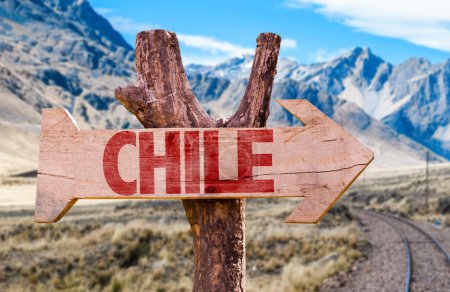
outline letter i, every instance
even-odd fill
[[[199,131],[187,131],[184,133],[185,159],[185,191],[187,194],[200,193],[200,173],[199,140]]]

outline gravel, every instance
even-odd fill
[[[406,272],[407,268],[406,250],[402,238],[407,239],[410,243],[413,267],[411,291],[450,291],[450,264],[446,262],[446,258],[427,237],[409,225],[395,219],[360,210],[351,210],[359,219],[366,236],[372,247],[368,254],[368,258],[355,264],[347,274],[343,272],[334,277],[328,279],[322,283],[320,291],[403,291],[405,287]],[[420,223],[420,227],[434,236],[444,247],[449,253],[450,249],[450,233],[448,228],[438,229],[427,223]]]
[[[358,211],[352,211],[358,217],[369,242],[371,243],[372,248],[368,255],[368,259],[357,263],[347,274],[340,274],[325,281],[319,291],[402,291],[404,287],[404,280],[406,276],[407,260],[406,262],[405,251],[400,236],[394,231],[390,225],[367,213]]]

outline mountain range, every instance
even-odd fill
[[[36,168],[40,114],[44,107],[66,107],[82,129],[126,128],[139,126],[137,120],[114,99],[113,89],[135,81],[134,56],[132,48],[106,19],[96,13],[86,0],[0,0],[0,134],[0,174],[15,173]],[[428,150],[434,162],[450,161],[450,60],[441,64],[432,64],[425,59],[413,58],[397,65],[390,64],[371,52],[370,48],[356,48],[329,62],[304,65],[289,59],[279,59],[271,103],[270,126],[284,125],[288,126],[299,125],[299,121],[275,103],[275,99],[291,99],[306,98],[376,152],[375,167],[410,166],[422,163]],[[252,64],[252,56],[243,56],[215,66],[191,65],[185,67],[192,89],[207,111],[215,117],[229,117],[235,110],[245,91]]]

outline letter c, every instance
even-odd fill
[[[122,179],[119,172],[118,159],[120,151],[124,145],[130,144],[131,145],[136,146],[136,133],[129,131],[122,131],[112,136],[105,147],[103,159],[103,169],[105,178],[108,184],[113,191],[121,195],[128,196],[137,193],[137,181],[136,179],[130,182],[127,182]]]

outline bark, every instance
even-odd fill
[[[115,96],[129,111],[137,117],[144,127],[151,128],[201,127],[206,128],[215,126],[214,120],[204,111],[190,88],[182,63],[178,41],[175,33],[162,30],[140,32],[137,36],[135,53],[137,74],[138,79],[136,85],[115,89]]]
[[[271,33],[261,33],[257,39],[257,49],[247,89],[236,113],[225,123],[221,120],[215,121],[205,112],[191,90],[182,64],[178,41],[175,33],[161,30],[139,32],[136,41],[136,66],[138,78],[136,85],[115,89],[115,96],[146,128],[161,127],[200,127],[204,128],[224,126],[229,127],[264,127],[269,114],[269,103],[281,39],[278,35]],[[245,199],[215,199],[213,200],[182,200],[193,235],[195,265],[194,291],[245,291],[245,213]]]
[[[247,87],[243,98],[236,112],[225,124],[226,127],[265,127],[269,114],[269,106],[272,90],[273,79],[276,74],[276,67],[281,40],[279,35],[271,33],[263,33],[258,36],[257,41],[257,46],[251,73]]]

